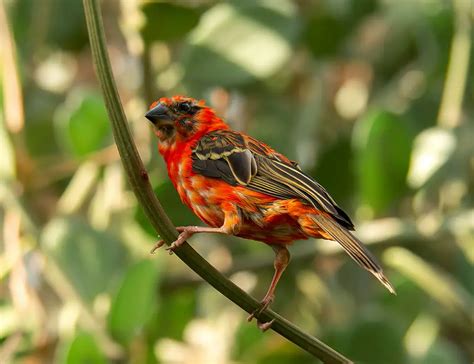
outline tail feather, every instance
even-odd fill
[[[323,215],[313,215],[313,218],[319,227],[341,245],[344,249],[351,257],[354,260],[362,267],[367,270],[375,276],[392,294],[396,294],[394,288],[384,274],[381,267],[375,258],[363,244],[353,235],[346,229],[330,218]]]

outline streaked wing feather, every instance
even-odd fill
[[[232,185],[243,185],[252,190],[283,199],[298,198],[313,205],[317,209],[327,212],[337,220],[344,227],[353,230],[354,227],[349,217],[337,205],[324,188],[301,170],[298,165],[255,139],[230,130],[218,130],[201,137],[193,151],[193,170],[197,173],[210,177],[222,179]]]
[[[331,214],[337,214],[337,210],[335,208],[335,203],[322,186],[299,170],[292,166],[287,165],[281,162],[267,159],[268,160],[262,160],[259,164],[260,173],[266,173],[273,178],[281,181],[301,197],[302,197],[309,201],[317,208],[328,212]]]

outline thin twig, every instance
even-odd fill
[[[470,50],[472,42],[471,36],[472,28],[471,21],[473,14],[473,5],[472,0],[453,0],[455,20],[455,27],[450,52],[448,67],[438,117],[438,125],[448,128],[456,127],[461,122],[462,110],[462,105],[469,68]]]
[[[97,75],[101,86],[112,126],[115,139],[130,185],[148,218],[155,229],[168,245],[177,238],[176,230],[154,194],[148,179],[148,175],[140,158],[130,132],[114,81],[107,52],[105,38],[99,5],[97,0],[83,0],[90,42]],[[249,313],[260,307],[260,303],[248,295],[242,290],[223,276],[194,250],[188,244],[184,244],[176,251],[176,255],[187,265],[217,290],[236,304]],[[275,319],[271,328],[304,350],[327,363],[350,363],[351,361],[322,342],[302,331],[290,322],[272,311],[267,309],[257,316],[260,321],[265,322]]]

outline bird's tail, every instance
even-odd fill
[[[351,257],[354,260],[362,267],[366,269],[376,277],[392,294],[396,294],[396,293],[392,285],[384,274],[381,267],[375,258],[361,242],[350,232],[329,217],[319,214],[317,215],[313,215],[312,217],[315,222],[327,235],[331,236],[333,240],[337,241]]]

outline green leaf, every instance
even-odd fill
[[[154,263],[149,260],[144,260],[130,267],[126,274],[116,297],[114,298],[108,319],[108,325],[113,337],[120,342],[126,344],[141,330],[157,306],[158,271]]]
[[[119,241],[109,234],[95,230],[84,221],[73,217],[57,218],[50,221],[43,231],[41,238],[42,245],[46,251],[83,299],[91,303],[98,294],[112,290],[127,262],[124,248]]]
[[[93,92],[75,92],[70,95],[63,106],[59,109],[55,119],[57,130],[58,142],[62,144],[67,150],[76,156],[80,157],[104,147],[109,144],[110,138],[110,129],[107,120],[107,113],[100,95]]]
[[[354,181],[353,168],[353,157],[349,140],[345,138],[337,141],[326,149],[322,151],[315,170],[312,174],[328,191],[332,197],[336,200],[341,207],[347,212],[347,207],[354,192],[353,179]]]
[[[190,82],[208,85],[242,85],[260,79],[264,79],[271,76],[281,69],[290,59],[292,55],[292,44],[295,40],[299,29],[299,24],[296,17],[296,9],[291,2],[284,0],[276,2],[234,2],[218,3],[204,14],[199,24],[189,36],[189,47],[184,57],[185,79]]]
[[[388,322],[371,320],[362,321],[356,324],[348,334],[349,338],[348,343],[349,346],[346,352],[354,362],[367,363],[379,363],[390,364],[407,363],[406,354],[403,345],[403,339],[402,332]]]
[[[64,98],[63,95],[58,95],[38,88],[29,90],[28,100],[25,104],[25,126],[24,130],[26,143],[29,153],[37,158],[37,157],[46,155],[50,156],[59,154],[61,151],[57,141],[57,133],[56,124],[53,117],[59,103],[63,102]]]
[[[94,339],[90,334],[84,333],[79,333],[73,340],[67,350],[66,354],[66,358],[65,362],[68,364],[85,364],[83,363],[94,364],[107,363],[106,358],[97,345]]]
[[[244,321],[238,328],[235,335],[233,341],[232,354],[232,358],[237,362],[250,362],[252,357],[253,357],[260,352],[262,345],[264,345],[263,340],[264,338],[258,330],[255,330],[255,327],[249,325]]]
[[[339,49],[345,37],[351,29],[346,22],[342,19],[337,18],[329,14],[325,14],[318,11],[309,21],[305,34],[305,38],[309,48],[316,57],[321,57],[333,54]]]
[[[187,325],[196,315],[196,309],[197,299],[195,289],[183,289],[166,295],[163,295],[162,302],[155,318],[155,326],[153,330],[149,327],[149,331],[153,331],[153,335],[157,338],[167,337],[172,339],[181,340],[183,337],[183,332]]]
[[[391,113],[384,111],[373,111],[358,122],[354,131],[354,139],[357,176],[360,196],[363,203],[368,206],[376,213],[382,213],[406,192],[406,177],[408,170],[412,141],[412,136],[408,126],[403,119]]]
[[[142,5],[141,9],[145,18],[145,23],[140,31],[145,42],[149,43],[160,40],[167,41],[177,39],[182,37],[194,28],[199,21],[200,13],[196,9],[171,3],[155,2],[147,2]]]
[[[59,47],[66,50],[78,52],[80,51],[88,45],[87,38],[87,31],[81,2],[74,0],[62,0],[60,1],[52,1],[50,5],[46,5],[46,7],[50,7],[50,14],[46,13],[47,17],[48,31],[48,41],[55,47]]]

